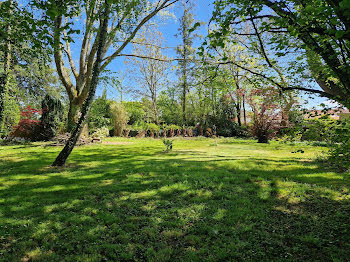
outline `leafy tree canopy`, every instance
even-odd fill
[[[341,102],[343,105],[350,106],[350,62],[349,58],[350,46],[350,0],[312,0],[308,1],[290,0],[279,1],[275,0],[230,0],[224,1],[216,0],[212,20],[216,25],[215,29],[209,33],[207,44],[211,47],[223,47],[227,37],[233,34],[255,37],[260,47],[260,53],[271,67],[275,66],[277,62],[283,59],[290,59],[289,68],[300,72],[305,71],[305,65],[309,69],[310,73],[322,90],[308,89],[298,86],[279,86],[285,89],[297,89],[314,92]],[[252,27],[248,32],[244,30],[247,23]],[[264,39],[263,35],[268,35],[268,40]],[[272,54],[269,59],[268,53]]]

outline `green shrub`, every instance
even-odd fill
[[[3,138],[5,139],[0,138],[0,144],[1,146],[14,145],[27,145],[31,143],[31,141],[27,139],[19,137],[6,137],[8,138]]]
[[[111,103],[106,97],[106,93],[105,90],[101,97],[97,98],[93,103],[89,112],[88,124],[89,128],[89,132],[92,133],[96,132],[97,130],[101,128],[110,126],[111,122],[110,107],[110,103]]]
[[[154,123],[147,123],[146,125],[146,129],[145,129],[147,136],[154,137],[158,138],[159,136],[160,127]]]
[[[298,133],[294,133],[290,134],[286,133],[277,140],[281,143],[285,143],[289,142],[291,143],[300,142],[302,138],[302,133],[300,132],[296,132]]]
[[[330,137],[331,142],[327,160],[327,165],[330,165],[340,171],[350,171],[350,119],[346,119],[341,121],[337,121],[336,125],[332,129],[332,133]]]
[[[114,129],[114,136],[121,136],[123,133],[123,131],[125,128],[129,118],[128,117],[127,113],[123,105],[123,104],[115,102],[114,102],[110,104],[110,111],[112,120],[112,124]]]
[[[322,117],[318,119],[316,119],[308,120],[303,123],[301,127],[299,127],[300,130],[302,134],[302,140],[313,141],[329,141],[330,137],[332,136],[333,130],[336,124],[336,120],[332,119],[328,117]]]
[[[216,132],[218,136],[231,137],[248,137],[249,135],[249,133],[246,127],[244,126],[240,126],[236,123],[232,121],[231,122],[227,121],[229,122],[223,127],[217,127],[217,132]]]
[[[131,127],[132,130],[140,131],[142,130],[146,130],[147,128],[147,124],[143,122],[135,122]]]
[[[49,140],[55,137],[60,126],[60,123],[62,123],[63,115],[63,106],[60,100],[52,97],[48,95],[46,95],[43,100],[42,103],[42,115],[40,121],[40,135],[39,139],[44,141]]]
[[[346,171],[350,169],[350,119],[338,120],[331,119],[329,116],[324,116],[317,119],[306,120],[300,121],[290,128],[283,130],[283,135],[280,141],[283,142],[290,141],[288,142],[307,141],[312,142],[312,145],[325,146],[329,146],[329,150],[321,159],[327,167],[331,167],[341,171]]]
[[[172,130],[170,129],[174,130],[183,129],[181,127],[173,124],[166,126],[167,127],[164,129],[168,130]]]
[[[9,95],[7,91],[4,96],[4,119],[2,125],[1,127],[0,125],[0,137],[5,137],[12,131],[14,126],[17,125],[20,120],[20,114],[21,112],[20,107],[15,95]]]
[[[138,124],[144,122],[145,112],[143,109],[142,104],[143,103],[137,102],[124,102],[123,104],[127,112],[129,119],[128,124],[131,125]]]
[[[296,122],[294,124],[292,127],[284,128],[279,131],[279,137],[287,141],[293,142],[300,141],[319,142],[323,142],[330,143],[333,135],[335,126],[337,126],[337,120],[332,119],[327,116],[316,119],[304,120]]]
[[[158,132],[160,129],[160,127],[154,123],[147,123],[146,126],[146,130],[148,130],[154,132]]]
[[[134,129],[130,129],[129,136],[132,137],[136,137],[139,132],[139,131]]]
[[[139,133],[140,132],[146,130],[146,123],[142,122],[135,122],[132,126],[128,125],[128,129],[130,130],[129,135],[131,137],[136,137]]]
[[[109,129],[107,127],[103,127],[98,129],[91,135],[93,138],[100,138],[102,139],[109,136]]]

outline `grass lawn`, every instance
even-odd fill
[[[284,145],[276,142],[266,145],[247,140],[217,139],[217,146],[212,139],[176,139],[172,153],[163,153],[164,147],[161,140],[145,139],[109,139],[110,144],[85,146],[74,149],[65,168],[54,168],[50,166],[60,149],[39,144],[0,147],[0,261],[249,261],[253,260],[270,261],[288,260],[293,261],[345,261],[350,259],[350,173],[341,174],[328,171],[314,163],[312,159],[321,151],[321,147]],[[306,152],[292,153],[301,148]]]

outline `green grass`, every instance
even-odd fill
[[[211,139],[175,139],[173,152],[166,154],[161,140],[141,139],[137,140],[108,139],[112,141],[128,141],[133,143],[83,146],[75,149],[64,168],[49,167],[60,149],[39,144],[0,147],[0,261],[249,261],[253,260],[272,261],[286,260],[293,261],[347,261],[350,257],[350,174],[327,171],[312,161],[322,148],[309,146],[279,144],[275,142],[265,145],[246,140],[218,139],[217,144]],[[305,153],[292,153],[301,148]]]

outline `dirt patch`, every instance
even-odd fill
[[[106,142],[102,142],[102,144],[116,145],[120,145],[135,144],[132,142],[114,142],[104,141]]]

